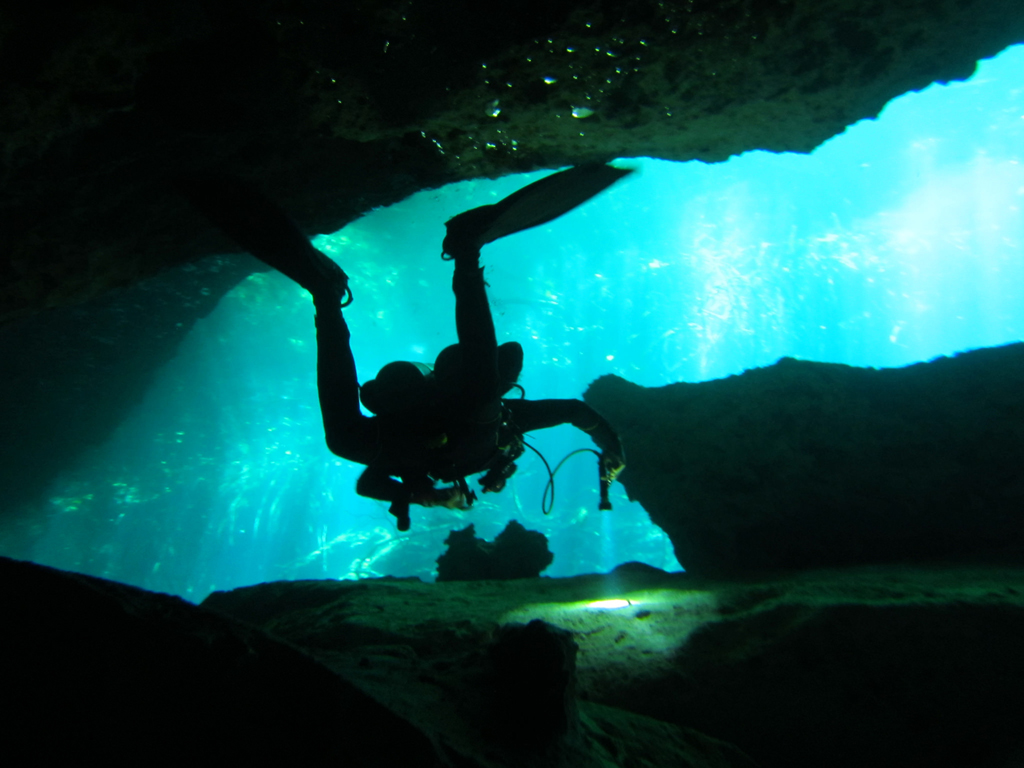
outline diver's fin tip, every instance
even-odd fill
[[[634,164],[630,163],[628,164],[620,164],[609,166],[621,172],[620,178],[625,178],[634,174],[640,175],[642,167],[639,163]]]
[[[461,244],[464,250],[477,251],[486,244],[515,233],[552,221],[586,202],[606,189],[635,172],[638,168],[595,161],[577,164],[533,182],[495,203],[464,211],[445,222],[448,233],[442,251],[448,253]]]

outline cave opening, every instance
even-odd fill
[[[499,341],[519,340],[527,352],[522,382],[529,397],[578,397],[597,376],[615,374],[647,387],[720,378],[789,357],[886,368],[1024,338],[1024,226],[1019,213],[1024,197],[1024,45],[981,63],[971,80],[928,88],[892,101],[877,120],[859,122],[809,155],[751,152],[717,165],[627,159],[641,172],[563,219],[487,246],[483,257]],[[353,490],[360,468],[333,457],[324,446],[315,390],[315,345],[312,304],[303,291],[278,274],[255,273],[223,298],[215,311],[197,324],[140,404],[106,444],[91,451],[58,478],[39,512],[45,528],[34,544],[30,559],[200,600],[211,591],[275,579],[413,576],[429,579],[448,532],[473,522],[480,537],[491,539],[512,519],[548,535],[555,558],[549,576],[609,570],[627,559],[678,569],[668,538],[616,487],[613,512],[598,512],[595,466],[578,456],[558,475],[555,511],[544,517],[539,504],[547,474],[539,460],[527,458],[503,495],[485,497],[468,513],[415,509],[411,533],[398,535],[384,504],[359,498]],[[346,311],[362,381],[391,360],[429,361],[455,337],[449,266],[439,259],[444,220],[463,210],[495,201],[543,173],[467,182],[419,194],[314,241],[349,271],[356,302]],[[534,436],[535,445],[552,461],[589,441],[567,426]]]

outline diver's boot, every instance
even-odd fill
[[[532,183],[494,204],[478,207],[459,214],[446,222],[447,234],[443,242],[443,253],[457,259],[477,252],[486,244],[506,236],[549,222],[574,209],[633,171],[599,163],[587,163],[553,174]]]
[[[410,502],[407,500],[392,502],[389,508],[389,513],[396,517],[397,530],[401,532],[405,532],[409,530],[411,526],[410,515]]]
[[[466,211],[454,217],[446,222],[446,236],[443,241],[442,259],[448,257],[454,259],[470,258],[475,259],[479,256],[480,250],[487,241],[483,239],[486,233],[492,225],[494,219],[493,210],[495,205],[487,205]]]
[[[219,175],[190,176],[179,185],[192,204],[228,236],[255,257],[286,275],[327,305],[335,300],[343,307],[352,302],[347,274],[332,260],[315,248],[287,214],[254,186],[236,177]]]
[[[315,303],[322,304],[327,302],[345,307],[352,303],[353,298],[351,290],[348,285],[349,277],[339,265],[322,252],[310,245],[310,253],[308,257],[308,262],[312,268],[301,281],[289,275],[294,280],[313,295]]]

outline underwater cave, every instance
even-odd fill
[[[523,342],[527,361],[521,380],[530,397],[579,397],[593,379],[611,373],[645,386],[718,379],[772,363],[782,357],[869,367],[898,367],[964,351],[1019,341],[1024,327],[1024,261],[1021,257],[1024,174],[1020,149],[1024,136],[1024,49],[1016,47],[980,64],[974,77],[894,99],[875,120],[861,121],[807,155],[749,152],[721,164],[625,159],[640,172],[562,219],[486,246],[483,258],[499,339]],[[42,529],[25,558],[197,599],[214,590],[279,579],[416,576],[430,580],[447,532],[471,522],[490,539],[513,518],[549,536],[556,555],[550,576],[606,571],[632,559],[670,570],[680,567],[664,534],[616,487],[614,512],[598,512],[594,461],[574,456],[557,475],[555,507],[545,516],[540,503],[549,474],[536,456],[525,456],[506,493],[485,497],[468,513],[422,509],[411,533],[395,532],[386,503],[360,498],[354,490],[359,467],[328,453],[316,401],[314,313],[307,293],[278,273],[256,272],[230,291],[190,332],[110,439],[61,472],[34,513]],[[364,381],[390,360],[429,361],[455,337],[448,265],[438,257],[444,221],[463,210],[495,201],[545,173],[461,183],[417,194],[313,241],[349,271],[357,301],[346,310],[358,367]],[[532,436],[551,463],[590,441],[568,426]],[[165,278],[157,277],[118,296],[122,307],[143,305]]]
[[[0,200],[0,487],[0,560],[11,633],[11,695],[26,703],[14,732],[56,756],[165,746],[176,759],[340,759],[359,765],[899,765],[1019,765],[1024,609],[1024,345],[1024,18],[1009,0],[856,7],[851,3],[557,2],[485,9],[467,2],[219,2],[162,8],[89,1],[51,20],[46,3],[10,14],[1,34],[4,195]],[[245,177],[283,206],[314,245],[347,270],[355,302],[344,310],[362,383],[391,361],[431,362],[455,337],[452,265],[440,257],[445,221],[571,165],[604,161],[636,171],[567,215],[485,246],[481,260],[499,341],[523,344],[526,398],[583,398],[622,434],[627,462],[604,511],[589,437],[567,425],[534,433],[506,488],[464,511],[413,506],[411,531],[398,531],[387,504],[355,493],[361,467],[328,451],[317,397],[315,308],[307,291],[237,248],[187,204],[178,175],[215,169]],[[545,536],[554,560],[539,578],[433,581],[449,535],[497,537],[512,520]],[[203,732],[221,723],[204,746],[168,735]],[[326,728],[368,738],[322,740]]]

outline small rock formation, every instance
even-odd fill
[[[619,430],[630,460],[620,481],[672,540],[679,562],[690,572],[707,574],[769,569],[804,569],[878,563],[946,561],[1024,562],[1024,344],[1010,344],[901,368],[880,370],[784,359],[774,365],[715,381],[647,389],[610,375],[594,382],[584,398]]]
[[[529,531],[513,519],[492,543],[476,537],[473,523],[460,531],[452,531],[445,542],[449,549],[438,557],[438,581],[496,580],[530,578],[538,576],[555,558],[548,548],[547,538],[539,532]]]

